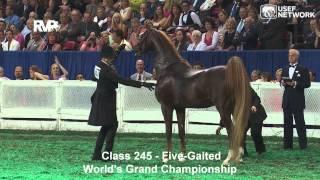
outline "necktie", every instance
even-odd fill
[[[141,81],[141,74],[139,74],[138,77],[138,81]]]
[[[239,34],[241,32],[244,26],[244,22],[241,18],[241,20],[238,25],[236,30]]]
[[[298,65],[294,64],[296,65],[291,65],[290,63],[289,67],[292,67],[294,68]]]

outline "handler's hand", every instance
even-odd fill
[[[221,130],[224,128],[221,126],[220,126],[216,129],[216,135],[220,135],[221,134]]]
[[[155,85],[157,85],[155,83],[151,83],[143,82],[142,85],[143,86],[147,88],[151,91],[155,89]]]
[[[252,106],[251,109],[252,112],[256,112],[257,110],[258,109],[254,106]]]

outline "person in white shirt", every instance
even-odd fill
[[[194,30],[192,33],[192,44],[189,45],[187,49],[187,51],[205,51],[207,47],[207,45],[201,41],[201,37],[202,35],[200,31],[198,30]]]
[[[219,40],[219,36],[218,32],[214,30],[214,20],[211,18],[207,18],[204,23],[205,25],[206,32],[202,34],[202,38],[201,42],[205,43],[207,46],[206,50],[209,51],[215,50],[217,47],[218,42]]]
[[[13,32],[10,30],[9,29],[6,33],[6,37],[7,41],[3,43],[2,42],[2,47],[3,51],[18,51],[20,50],[20,46],[19,42],[14,39],[13,38]]]
[[[130,76],[130,79],[138,81],[142,81],[151,80],[152,78],[152,74],[149,73],[144,70],[145,66],[144,65],[144,61],[141,59],[140,59],[136,61],[136,73]]]
[[[193,25],[197,25],[198,27],[202,27],[202,25],[201,21],[199,17],[195,12],[191,10],[191,6],[190,2],[185,0],[185,1],[182,2],[182,8],[183,12],[180,17],[179,22],[179,26],[182,26],[187,27]]]
[[[5,77],[4,68],[0,66],[0,80],[11,80],[9,78]]]

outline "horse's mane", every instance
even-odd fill
[[[156,32],[158,36],[154,36],[159,38],[159,42],[164,43],[166,46],[170,47],[169,48],[180,62],[190,67],[191,67],[190,63],[184,59],[182,57],[176,49],[176,48],[172,41],[163,31],[158,30],[154,30],[154,32]]]

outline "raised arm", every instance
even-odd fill
[[[63,74],[62,77],[66,79],[67,79],[68,73],[68,71],[61,65],[57,56],[55,56],[55,62],[60,68]]]

